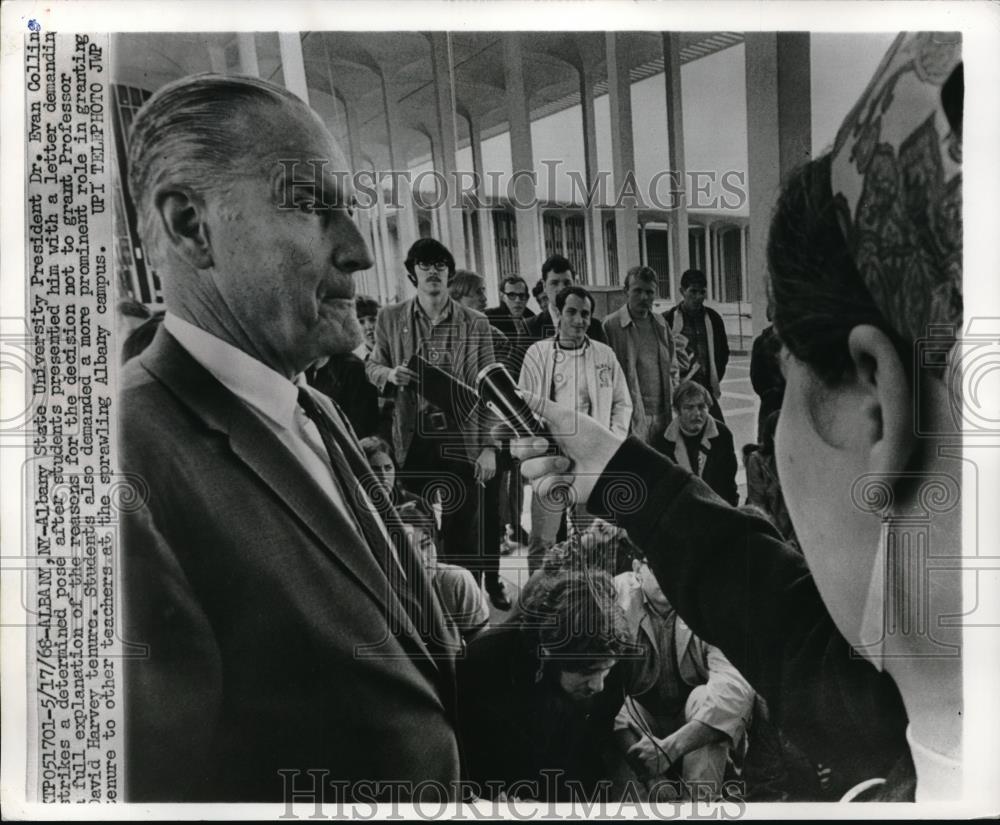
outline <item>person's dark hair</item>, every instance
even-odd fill
[[[543,281],[546,279],[548,274],[553,271],[558,273],[567,272],[573,273],[573,269],[571,264],[567,258],[561,255],[556,254],[548,257],[543,264],[541,272]]]
[[[795,358],[808,365],[825,384],[832,386],[850,372],[852,363],[847,344],[850,331],[858,325],[870,324],[883,331],[896,345],[905,368],[912,367],[911,347],[903,342],[883,317],[858,272],[839,224],[831,187],[831,160],[828,154],[802,166],[792,174],[783,188],[771,223],[768,250],[771,292],[774,300],[774,326],[783,344]]]
[[[417,281],[414,267],[418,264],[430,265],[444,263],[448,266],[448,283],[455,274],[456,264],[452,253],[438,240],[431,238],[421,238],[411,246],[403,263],[412,284],[416,285]]]
[[[525,279],[518,275],[511,275],[503,279],[500,286],[500,291],[505,293],[507,285],[518,284],[523,284],[526,292],[526,296],[531,293],[528,293],[529,288]]]
[[[672,399],[672,404],[675,410],[680,411],[682,405],[691,397],[697,397],[704,400],[707,405],[711,407],[713,400],[709,391],[702,385],[692,380],[685,380],[679,384],[674,393]]]
[[[140,354],[152,343],[156,333],[164,318],[164,313],[160,312],[153,315],[131,331],[122,346],[121,355],[121,360],[123,364]]]
[[[541,572],[535,586],[522,592],[520,620],[522,627],[530,634],[533,645],[545,649],[552,664],[559,670],[578,671],[588,669],[601,660],[616,659],[632,652],[631,639],[625,617],[617,602],[614,584],[607,572],[574,565],[567,565],[552,573]]]
[[[367,317],[376,317],[380,308],[379,302],[370,296],[358,295],[356,298],[356,314],[359,319]]]
[[[544,293],[544,280],[539,280],[531,290],[531,295],[537,299],[537,298]]]
[[[562,289],[556,296],[555,301],[556,309],[560,312],[562,311],[566,301],[571,294],[581,298],[585,298],[589,301],[591,313],[593,313],[595,308],[595,303],[593,297],[590,292],[583,287],[578,285],[571,285]]]
[[[623,286],[623,290],[627,292],[633,279],[658,285],[658,276],[654,269],[647,266],[637,266],[629,269],[627,273]]]
[[[707,286],[707,278],[705,274],[702,270],[693,268],[685,271],[682,275],[680,281],[680,288],[685,289],[694,284],[701,286]]]

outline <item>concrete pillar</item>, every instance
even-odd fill
[[[402,138],[402,121],[398,107],[398,96],[395,83],[385,67],[381,67],[380,73],[387,132],[387,143],[389,148],[391,184],[394,188],[393,199],[396,210],[396,220],[399,249],[399,264],[395,271],[394,292],[401,296],[405,295],[410,285],[402,265],[406,253],[419,236],[416,212],[412,199],[409,175],[409,162]]]
[[[741,298],[744,302],[748,300],[749,290],[747,264],[747,226],[743,225],[739,227],[740,247],[740,261],[741,283]]]
[[[710,233],[710,226],[707,220],[703,225],[704,229],[703,241],[704,261],[704,269],[707,279],[708,293],[708,297],[712,298],[712,278],[711,273],[712,267],[711,256]]]
[[[584,62],[579,71],[580,89],[585,161],[585,182],[589,192],[593,189],[598,169],[595,116],[593,97],[594,76],[591,64]],[[602,220],[598,195],[595,191],[593,202],[584,204],[586,250],[589,273],[589,283],[597,285],[608,285],[608,278],[603,241]],[[593,58],[596,62],[600,57],[594,54]]]
[[[206,48],[208,53],[211,71],[218,74],[225,74],[229,71],[226,61],[224,48],[220,40],[218,35],[212,34],[204,35]]]
[[[673,173],[681,191],[676,192],[672,224],[676,229],[676,238],[671,249],[672,271],[670,277],[671,295],[678,295],[680,275],[689,267],[689,253],[687,199],[684,183],[686,179],[686,166],[684,146],[683,113],[679,34],[675,32],[663,32],[664,69],[668,146],[668,167]]]
[[[528,280],[539,273],[543,259],[542,235],[539,230],[539,214],[534,177],[534,162],[530,127],[529,106],[523,63],[521,38],[518,33],[503,33],[505,89],[510,129],[512,168],[515,179],[512,193],[515,200],[515,219],[518,247],[518,264],[520,274]]]
[[[454,80],[450,49],[450,34],[443,32],[431,32],[428,36],[430,40],[434,87],[435,109],[434,128],[438,141],[440,167],[436,165],[437,171],[444,176],[447,197],[439,209],[439,222],[448,239],[446,243],[456,260],[465,260],[465,239],[463,229],[463,210],[457,194],[456,163],[457,138],[455,118],[455,103]]]
[[[674,253],[676,242],[674,238],[675,228],[672,223],[668,223],[666,233],[668,269],[667,273],[660,273],[665,279],[669,295],[661,294],[660,298],[672,298],[677,294],[676,287],[678,274],[675,272]]]
[[[618,271],[619,283],[629,268],[639,260],[639,242],[637,228],[637,206],[635,198],[630,195],[620,199],[618,195],[628,177],[634,179],[635,167],[631,104],[630,57],[628,41],[629,34],[625,32],[608,32],[606,36],[614,189]]]
[[[753,329],[760,330],[766,326],[766,248],[770,219],[783,176],[811,156],[811,105],[810,42],[808,33],[749,33],[745,34],[745,58],[747,115],[749,214],[748,247],[748,271]]]
[[[474,218],[478,227],[478,240],[473,233],[477,261],[480,268],[478,272],[484,279],[488,300],[499,302],[499,282],[493,224],[491,211],[486,207],[487,199],[485,184],[485,174],[483,166],[481,129],[479,121],[466,111],[464,115],[468,124],[475,182],[475,195],[480,205],[475,209]]]
[[[251,32],[239,32],[237,37],[240,71],[242,74],[260,77],[260,73],[256,45],[255,33]]]
[[[646,223],[640,223],[639,227],[641,235],[640,254],[640,265],[644,266],[648,266],[648,241],[647,236]],[[624,283],[624,276],[621,277]]]
[[[309,100],[301,41],[301,36],[299,32],[279,32],[279,47],[285,87],[308,104]]]

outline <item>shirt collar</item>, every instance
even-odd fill
[[[301,375],[297,376],[294,383],[246,353],[212,334],[168,312],[164,319],[164,326],[192,357],[238,398],[280,426],[290,428],[298,401],[298,386],[304,383]]]
[[[443,322],[451,317],[455,303],[453,299],[449,297],[446,302],[444,310],[439,318],[436,322],[432,321],[429,316],[420,303],[416,295],[413,299],[413,306],[412,311],[415,317],[418,315],[424,318],[428,324],[435,325]]]

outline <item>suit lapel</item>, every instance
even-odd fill
[[[319,486],[300,465],[298,461],[258,417],[208,372],[164,329],[160,329],[152,345],[141,357],[143,366],[174,393],[178,400],[209,427],[226,435],[234,455],[262,480],[275,497],[281,500],[313,535],[334,561],[342,567],[384,608],[388,608],[386,580],[376,561],[353,526],[342,519]]]

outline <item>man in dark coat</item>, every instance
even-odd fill
[[[687,349],[690,356],[690,365],[681,375],[682,380],[692,379],[710,391],[712,399],[710,414],[718,421],[724,420],[719,401],[721,394],[721,383],[725,375],[730,353],[724,321],[717,311],[704,305],[707,294],[707,278],[702,270],[690,269],[682,274],[680,284],[682,301],[664,313],[664,317],[673,335],[679,349]]]
[[[534,341],[554,337],[558,328],[558,313],[555,300],[557,294],[563,289],[577,282],[569,260],[560,255],[551,255],[542,265],[542,282],[544,286],[544,293],[548,298],[548,312],[539,314],[530,319],[527,324],[528,332]],[[603,343],[608,343],[600,321],[595,316],[591,321],[586,333],[588,338]]]

